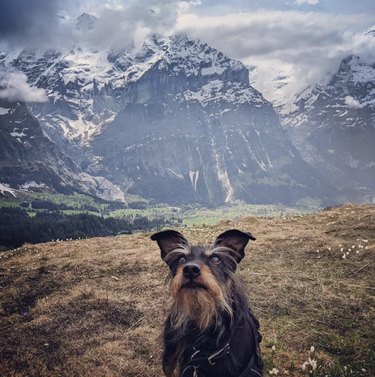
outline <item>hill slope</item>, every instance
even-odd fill
[[[166,313],[167,291],[164,280],[167,270],[159,258],[157,246],[150,241],[148,233],[135,235],[33,245],[1,255],[0,282],[1,317],[0,374],[8,376],[161,376],[160,363],[161,346],[158,338]],[[311,215],[273,218],[248,217],[236,222],[226,220],[214,227],[187,228],[182,232],[192,241],[211,242],[222,230],[235,227],[250,231],[257,237],[241,266],[240,273],[246,283],[253,308],[260,319],[263,338],[262,349],[268,370],[276,367],[279,371],[288,370],[290,375],[299,376],[302,363],[308,359],[310,346],[314,344],[319,367],[316,375],[343,376],[344,365],[353,370],[353,376],[373,376],[375,372],[374,292],[375,206],[353,206],[349,205]]]

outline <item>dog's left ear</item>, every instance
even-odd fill
[[[167,255],[173,250],[180,248],[188,248],[189,244],[186,238],[180,233],[176,231],[172,230],[167,230],[156,233],[151,236],[151,240],[157,241],[159,247],[161,251],[161,258],[164,260]]]
[[[221,246],[229,248],[234,251],[233,255],[237,262],[238,263],[243,259],[244,255],[244,250],[249,240],[256,240],[256,238],[252,236],[252,234],[248,232],[243,232],[236,229],[232,229],[225,232],[219,235],[215,240],[214,247],[218,247]]]

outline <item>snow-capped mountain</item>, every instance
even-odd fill
[[[136,65],[127,68],[125,76],[131,80],[126,85],[121,97],[122,108],[115,118],[93,141],[93,150],[100,158],[99,165],[104,166],[101,174],[105,174],[117,184],[133,192],[162,201],[193,201],[200,200],[207,203],[221,203],[241,199],[250,202],[294,202],[303,197],[320,195],[324,197],[327,189],[308,165],[302,160],[281,129],[278,118],[270,103],[250,85],[248,71],[243,64],[227,57],[220,52],[199,41],[180,36],[165,38],[154,36],[145,42],[142,48],[135,56]],[[121,61],[127,61],[127,54],[117,57]]]
[[[364,198],[363,193],[369,201],[374,197],[375,181],[375,62],[370,62],[357,56],[350,56],[342,60],[337,71],[331,78],[327,85],[318,85],[308,92],[296,99],[297,110],[285,119],[284,124],[292,137],[295,144],[305,160],[317,168],[338,187],[351,194],[353,199]]]
[[[232,59],[204,43],[182,36],[162,37],[154,35],[147,38],[141,48],[101,51],[80,47],[67,50],[23,51],[15,57],[4,54],[0,56],[0,64],[5,69],[12,67],[25,73],[31,86],[45,89],[49,102],[32,105],[31,110],[38,118],[45,133],[90,175],[105,177],[126,191],[164,202],[189,202],[196,201],[217,204],[240,199],[255,203],[284,203],[295,204],[298,200],[309,197],[323,199],[332,198],[336,192],[300,156],[287,137],[271,104],[249,84],[249,71],[241,62]],[[95,19],[86,16],[80,20],[81,30],[95,26]]]
[[[64,193],[79,192],[93,194],[106,199],[115,197],[122,198],[121,192],[112,184],[102,177],[93,177],[84,172],[50,140],[43,133],[39,121],[31,115],[24,103],[0,100],[0,183],[16,189],[59,192]]]

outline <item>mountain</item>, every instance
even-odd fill
[[[230,58],[198,40],[191,40],[183,36],[164,38],[153,36],[147,40],[126,69],[125,75],[129,80],[121,96],[122,107],[114,119],[93,141],[93,149],[113,182],[133,192],[162,201],[190,202],[195,201],[217,204],[240,199],[254,203],[293,203],[304,197],[325,197],[327,188],[312,169],[303,161],[282,130],[276,113],[269,102],[249,84],[249,73],[243,64]],[[116,56],[114,63],[129,62],[129,56],[125,52]]]
[[[50,140],[44,135],[38,119],[31,115],[24,103],[16,102],[11,103],[0,99],[0,182],[14,188],[27,190],[48,191],[63,193],[81,192],[95,195],[105,198],[114,196],[116,191],[111,183],[99,177],[93,177],[85,173]]]
[[[147,38],[140,48],[111,49],[103,51],[77,46],[70,49],[39,51],[24,50],[16,56],[1,54],[0,65],[25,72],[31,86],[45,89],[49,102],[30,105],[31,111],[39,120],[44,133],[83,170],[91,176],[104,177],[125,191],[163,202],[201,202],[215,205],[240,199],[252,203],[279,203],[294,204],[309,198],[321,199],[323,203],[335,197],[336,191],[310,166],[303,160],[281,127],[279,119],[271,104],[249,84],[249,71],[244,65],[200,41],[182,36],[162,37],[154,35]],[[95,28],[95,19],[86,15],[79,22],[81,31]]]
[[[29,113],[25,105],[21,103],[8,103],[3,100],[0,104],[0,173],[1,181],[8,183],[11,187],[24,188],[48,188],[60,192],[70,192],[80,187],[80,181],[77,170],[72,161],[59,151],[57,147],[48,138],[44,136],[38,120]]]
[[[373,200],[375,188],[375,63],[356,56],[349,56],[342,60],[336,73],[332,76],[327,85],[317,85],[310,91],[300,96],[295,103],[297,110],[289,115],[283,123],[291,136],[297,148],[305,160],[318,169],[325,177],[355,200]]]

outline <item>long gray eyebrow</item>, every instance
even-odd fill
[[[241,255],[231,248],[224,246],[215,246],[217,247],[210,248],[204,251],[205,256],[209,257],[210,256],[215,253],[219,253],[217,254],[223,253],[227,254],[230,253],[239,256]]]
[[[164,260],[168,263],[169,260],[173,259],[176,255],[180,254],[187,255],[191,253],[191,252],[190,248],[186,245],[182,244],[178,244],[176,248],[172,250],[165,256]]]
[[[207,257],[210,256],[215,253],[226,252],[233,252],[233,250],[227,247],[223,246],[219,246],[211,248],[210,248],[204,251],[204,253]]]

